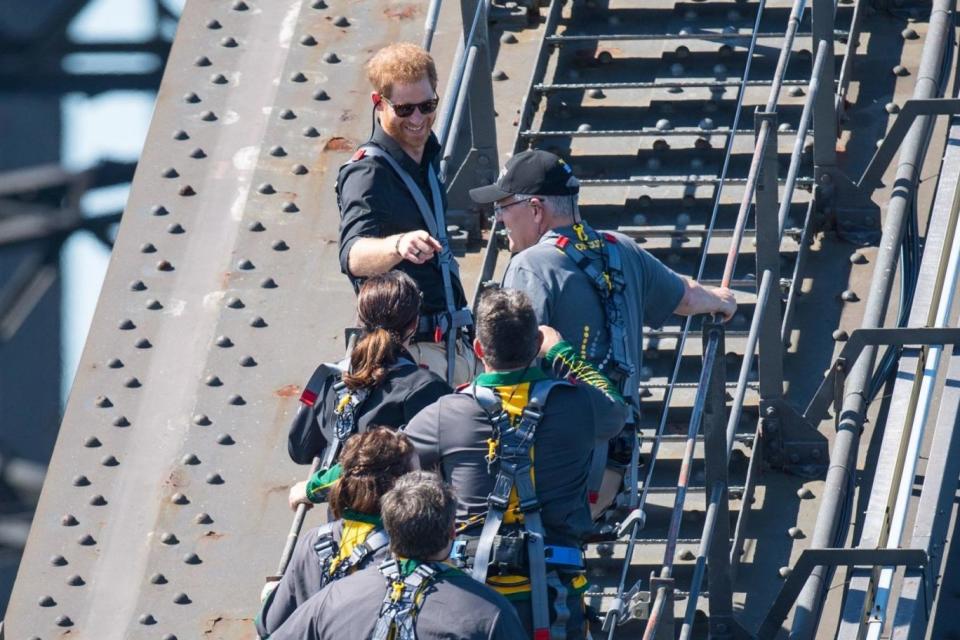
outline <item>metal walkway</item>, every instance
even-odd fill
[[[289,518],[285,492],[305,472],[290,465],[282,442],[299,389],[317,361],[339,354],[353,311],[353,295],[336,265],[337,217],[331,190],[337,167],[369,132],[368,90],[362,68],[370,51],[397,40],[431,41],[438,60],[454,60],[438,129],[443,139],[455,248],[476,248],[484,221],[465,199],[466,188],[494,179],[502,149],[546,148],[566,157],[582,181],[581,211],[594,227],[624,231],[679,273],[735,289],[740,306],[734,321],[722,326],[707,318],[675,319],[645,335],[638,477],[630,479],[600,538],[588,546],[589,604],[595,613],[594,638],[774,637],[791,611],[775,606],[781,585],[802,585],[803,566],[843,562],[832,549],[789,565],[790,547],[804,533],[779,523],[773,477],[813,478],[838,465],[818,428],[823,412],[796,409],[807,401],[785,383],[785,345],[835,331],[837,312],[798,322],[798,302],[811,269],[811,245],[827,223],[847,237],[878,240],[880,218],[838,169],[837,124],[844,111],[866,1],[835,6],[831,0],[676,1],[556,0],[528,10],[499,2],[425,3],[331,0],[188,2],[163,81],[153,122],[5,623],[5,638],[249,638],[262,580],[275,566]],[[484,232],[482,254],[467,252],[464,273],[480,282],[498,277],[506,258],[497,228]],[[846,532],[850,501],[818,499],[829,525]],[[536,32],[535,55],[511,54],[508,46],[522,30]],[[815,407],[824,410],[843,387],[843,366]],[[772,525],[788,547],[748,544]],[[777,577],[750,570],[760,560],[786,565]],[[882,554],[856,556],[866,566],[899,560]],[[505,97],[503,86],[517,87],[516,77],[530,78],[522,91]],[[792,637],[813,638],[816,624]],[[496,98],[498,130],[491,127]]]

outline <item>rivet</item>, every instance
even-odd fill
[[[79,523],[75,517],[71,514],[65,514],[61,519],[61,525],[70,527],[79,525]]]
[[[95,402],[96,406],[102,408],[108,408],[113,406],[113,405],[109,398],[105,396],[98,396]]]
[[[792,568],[785,566],[778,569],[778,573],[781,578],[785,578],[789,577],[792,572]]]
[[[95,540],[90,534],[86,534],[78,539],[78,543],[82,546],[92,546],[96,544]]]
[[[318,10],[326,9],[327,7],[325,0],[315,0],[311,5],[312,8]]]
[[[212,19],[206,25],[208,29],[215,30],[219,29],[222,27],[221,23],[217,20],[216,19]]]
[[[130,426],[129,420],[124,416],[120,416],[115,418],[111,425],[117,427],[126,427]]]
[[[242,396],[238,394],[234,394],[228,399],[228,403],[232,405],[239,406],[245,405],[247,403]]]
[[[147,349],[152,347],[152,343],[146,338],[141,338],[135,343],[135,347],[141,349]]]
[[[83,586],[85,583],[80,575],[75,574],[71,576],[66,580],[68,585],[73,586]]]
[[[272,246],[273,250],[278,251],[285,251],[289,249],[289,246],[283,240],[279,240],[274,242]]]
[[[812,499],[814,496],[813,492],[807,487],[802,487],[797,490],[797,494],[798,498],[803,499]]]
[[[329,52],[323,55],[323,61],[330,64],[335,64],[341,61],[338,55],[334,52]]]
[[[73,480],[72,485],[78,487],[89,486],[90,482],[88,478],[84,475],[77,475]]]
[[[99,494],[96,494],[89,499],[89,504],[93,506],[103,506],[107,504],[107,501],[103,495]]]
[[[167,532],[167,533],[162,534],[161,538],[161,542],[168,545],[174,545],[179,543],[179,539],[177,538],[175,534]]]
[[[276,192],[275,188],[269,183],[264,183],[259,185],[257,189],[258,192],[266,195],[275,194]]]
[[[68,562],[64,556],[58,554],[51,557],[49,561],[52,566],[64,566],[68,564]]]
[[[268,326],[265,320],[261,316],[257,316],[250,320],[250,326],[257,328],[263,328]]]
[[[282,211],[288,213],[294,213],[299,211],[299,209],[295,203],[291,202],[285,202],[282,207]]]
[[[194,519],[197,524],[211,524],[213,521],[212,517],[206,513],[200,513]]]
[[[910,74],[908,69],[903,65],[898,64],[892,68],[893,75],[900,77],[904,77]]]
[[[228,348],[234,346],[234,344],[230,338],[226,336],[219,336],[216,340],[216,345],[222,348]]]
[[[273,278],[265,278],[261,283],[261,288],[270,289],[277,288],[277,284]]]
[[[498,69],[493,72],[492,79],[495,81],[504,81],[509,78],[505,71]]]
[[[181,493],[175,493],[171,498],[171,503],[179,505],[184,505],[189,503],[189,499],[185,495]]]
[[[656,139],[652,146],[653,150],[657,152],[664,152],[670,150],[670,144],[664,139]]]
[[[291,168],[291,172],[295,175],[304,175],[308,173],[308,169],[305,165],[301,164],[296,164]]]
[[[238,46],[236,39],[232,37],[227,37],[222,39],[220,43],[222,47],[230,48],[234,48]]]
[[[265,230],[264,225],[259,221],[255,221],[249,225],[248,229],[253,232],[261,232]]]
[[[140,280],[135,280],[130,285],[130,289],[134,291],[142,291],[147,289],[147,286]]]
[[[602,99],[606,97],[606,96],[602,90],[598,88],[588,90],[588,97],[595,99]]]
[[[165,216],[169,214],[169,212],[163,205],[157,205],[151,208],[151,215],[160,217],[161,216]]]
[[[166,272],[173,271],[174,269],[173,265],[167,260],[158,261],[156,268],[160,271]]]
[[[196,565],[202,562],[198,555],[195,553],[189,553],[184,556],[183,561],[187,564]]]
[[[165,576],[161,573],[154,573],[150,578],[150,582],[153,584],[160,585],[165,584],[168,582]]]
[[[853,290],[844,290],[841,294],[841,299],[846,302],[855,302],[859,301],[859,296]]]
[[[885,105],[885,109],[888,114],[896,114],[900,112],[900,106],[893,102],[889,102]]]
[[[200,56],[195,60],[194,65],[198,67],[204,67],[211,66],[212,62],[207,56]],[[195,95],[197,94],[192,94]]]
[[[167,178],[174,178],[179,177],[179,174],[174,167],[169,167],[162,172],[162,177]]]
[[[300,39],[300,44],[304,46],[314,46],[317,44],[317,40],[313,36],[308,34]]]
[[[121,330],[131,330],[137,327],[130,319],[125,319],[117,326]]]
[[[285,149],[281,146],[273,146],[269,151],[270,155],[276,157],[283,157],[287,155]],[[289,113],[292,115],[289,117],[295,117],[292,111],[287,110],[285,113]],[[290,119],[282,114],[281,113],[281,118]]]
[[[656,128],[661,131],[664,131],[672,129],[672,123],[667,119],[659,119],[656,124]]]
[[[177,130],[173,136],[175,140],[185,140],[190,138],[186,131],[182,130]]]
[[[179,604],[190,604],[191,602],[190,598],[186,594],[181,592],[177,594],[174,598],[174,603]]]
[[[62,627],[69,627],[73,625],[72,619],[65,615],[60,615],[55,620],[55,625]]]
[[[148,242],[141,245],[140,249],[141,253],[147,253],[147,254],[156,252],[156,246]]]
[[[151,625],[156,624],[156,620],[152,614],[146,613],[139,616],[138,621],[142,625]]]
[[[117,358],[113,358],[108,361],[107,366],[112,369],[116,369],[123,368],[124,366],[123,362]]]
[[[219,473],[211,473],[206,477],[206,481],[208,484],[217,485],[224,484],[224,481],[222,477]]]
[[[218,119],[216,115],[213,111],[204,111],[201,115],[201,120],[209,122],[215,121]]]
[[[38,600],[38,605],[41,607],[51,607],[56,606],[56,602],[51,596],[47,595],[42,597]]]
[[[179,189],[178,194],[186,197],[195,195],[196,191],[189,185],[185,185]]]
[[[306,137],[319,137],[321,134],[315,127],[311,126],[304,129],[303,134]]]
[[[163,308],[163,305],[158,301],[154,299],[147,300],[145,307],[149,310],[158,310]]]
[[[116,457],[112,455],[106,455],[101,461],[102,466],[112,467],[117,466],[119,463]]]
[[[236,297],[232,297],[227,300],[226,307],[233,309],[237,309],[244,308],[245,306],[241,299]]]
[[[322,89],[318,89],[313,95],[313,99],[319,101],[325,101],[330,99],[328,93]]]
[[[235,440],[228,434],[220,434],[217,438],[217,443],[223,445],[231,445],[235,444]]]
[[[88,448],[95,448],[101,446],[100,440],[94,436],[90,436],[84,441],[84,446]]]
[[[178,640],[176,635],[167,633],[163,636],[162,640]]]
[[[592,131],[592,126],[587,123],[583,123],[578,126],[577,131],[583,133]]]
[[[801,528],[794,526],[789,528],[787,532],[788,536],[792,539],[801,539],[805,538],[805,534]]]
[[[207,157],[207,155],[202,148],[196,148],[190,153],[190,157],[196,159],[201,159]]]
[[[514,44],[518,42],[518,40],[514,34],[510,32],[506,32],[501,35],[500,42],[503,44]]]
[[[191,453],[186,455],[182,458],[182,463],[186,465],[195,465],[200,464],[200,460],[196,454]]]
[[[252,367],[257,365],[256,360],[251,356],[244,356],[238,363],[243,367]]]
[[[232,9],[236,11],[245,11],[249,9],[248,5],[242,0],[238,0],[232,5]]]
[[[832,334],[833,340],[840,342],[844,342],[848,340],[849,336],[846,331],[841,329],[836,329]]]
[[[678,554],[679,559],[686,561],[694,560],[696,556],[691,549],[685,549]]]
[[[193,424],[200,426],[209,426],[212,422],[207,415],[203,414],[196,414],[193,418]]]
[[[290,76],[290,81],[297,83],[302,83],[307,81],[306,76],[301,72],[297,72]]]
[[[901,36],[906,40],[913,40],[918,38],[919,36],[916,30],[911,27],[907,27],[901,32]]]
[[[130,388],[140,388],[143,384],[135,377],[131,377],[124,383],[125,387]]]
[[[255,265],[248,259],[244,259],[237,263],[240,270],[251,270],[255,269]]]

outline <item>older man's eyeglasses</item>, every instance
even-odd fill
[[[436,111],[439,101],[439,97],[435,97],[429,100],[414,104],[394,104],[384,96],[380,98],[391,107],[396,115],[401,118],[410,117],[418,108],[421,114],[428,115]]]
[[[526,198],[524,199],[518,200],[502,205],[496,202],[493,207],[494,214],[496,219],[501,219],[504,211],[510,207],[523,203],[528,202],[533,198]]]

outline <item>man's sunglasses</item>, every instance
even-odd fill
[[[395,104],[385,97],[381,95],[381,99],[391,107],[396,115],[401,118],[405,118],[411,116],[417,108],[424,115],[432,114],[436,111],[439,101],[438,97],[416,104]]]

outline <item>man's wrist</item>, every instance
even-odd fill
[[[400,243],[402,239],[405,234],[401,233],[396,236],[394,248],[394,252],[397,256],[403,258],[399,248]]]

